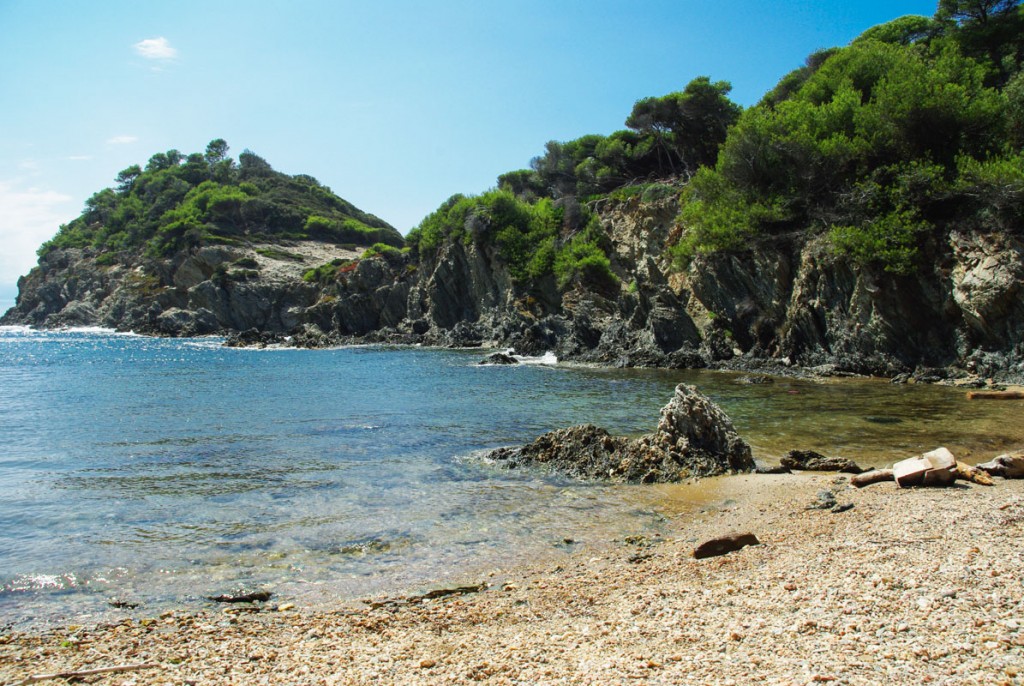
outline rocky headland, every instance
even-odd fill
[[[233,345],[273,344],[320,347],[356,342],[509,347],[524,355],[553,351],[562,359],[618,366],[713,367],[782,371],[804,368],[822,374],[869,374],[934,381],[969,377],[1019,383],[1024,380],[1024,245],[1018,236],[952,231],[927,243],[928,268],[908,276],[860,267],[831,251],[824,240],[795,235],[762,242],[751,250],[698,256],[684,270],[675,267],[664,249],[676,227],[677,201],[646,203],[635,200],[602,204],[597,213],[610,246],[613,287],[577,280],[560,288],[552,278],[522,287],[494,246],[452,239],[428,256],[396,251],[366,256],[361,248],[321,241],[256,242],[188,248],[162,258],[141,256],[112,264],[88,248],[52,249],[20,283],[17,304],[1,321],[47,328],[96,325],[162,336],[225,335]],[[338,265],[327,280],[315,281],[303,276],[332,260]]]

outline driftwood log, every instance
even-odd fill
[[[895,481],[895,477],[892,469],[876,469],[852,476],[849,483],[858,488],[862,488],[869,485],[886,481]]]
[[[986,463],[977,465],[978,469],[983,471],[990,475],[999,476],[1010,479],[1024,478],[1024,451],[1011,453],[1001,455]]]

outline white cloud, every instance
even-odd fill
[[[131,135],[119,135],[108,139],[106,142],[109,144],[116,145],[130,144],[138,141],[138,137]]]
[[[19,187],[16,183],[0,181],[0,243],[4,248],[0,253],[0,290],[15,283],[18,277],[28,272],[36,262],[36,251],[41,244],[53,236],[61,224],[74,217],[76,213],[71,205],[72,198],[59,192],[31,187]]]
[[[91,155],[70,155],[67,159],[71,161],[85,161],[93,159]]]
[[[177,50],[171,46],[168,40],[162,37],[147,39],[140,41],[133,46],[137,54],[147,59],[158,60],[172,60],[176,58],[178,54]]]

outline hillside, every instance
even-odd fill
[[[548,144],[528,169],[503,174],[494,189],[477,196],[454,195],[402,240],[392,228],[348,205],[309,177],[280,175],[250,152],[231,162],[220,140],[198,155],[163,154],[118,175],[118,187],[93,195],[84,213],[40,249],[40,265],[21,281],[18,304],[3,321],[48,326],[89,323],[170,335],[248,332],[239,341],[287,340],[313,346],[357,340],[448,345],[512,345],[522,352],[556,351],[563,357],[619,365],[770,367],[812,366],[826,372],[1024,378],[1024,81],[1024,15],[1018,1],[942,2],[935,17],[904,17],[866,31],[848,46],[817,52],[746,111],[728,99],[729,83],[698,76],[678,92],[638,101],[625,119],[626,130]]]

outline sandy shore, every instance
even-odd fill
[[[220,610],[129,620],[113,625],[0,636],[0,682],[13,685],[31,675],[150,663],[149,668],[84,678],[86,684],[349,684],[392,683],[750,684],[1023,684],[1024,676],[1024,481],[998,481],[994,488],[962,483],[951,489],[898,490],[892,482],[854,490],[846,477],[830,474],[728,477],[722,487],[731,499],[726,506],[674,521],[666,540],[629,540],[581,550],[558,568],[521,568],[493,576],[486,592],[415,602],[393,599],[376,607],[226,613]],[[693,560],[695,543],[727,532],[754,532],[763,543],[716,559]],[[844,513],[810,508],[821,489],[833,489],[839,502],[855,505]]]

